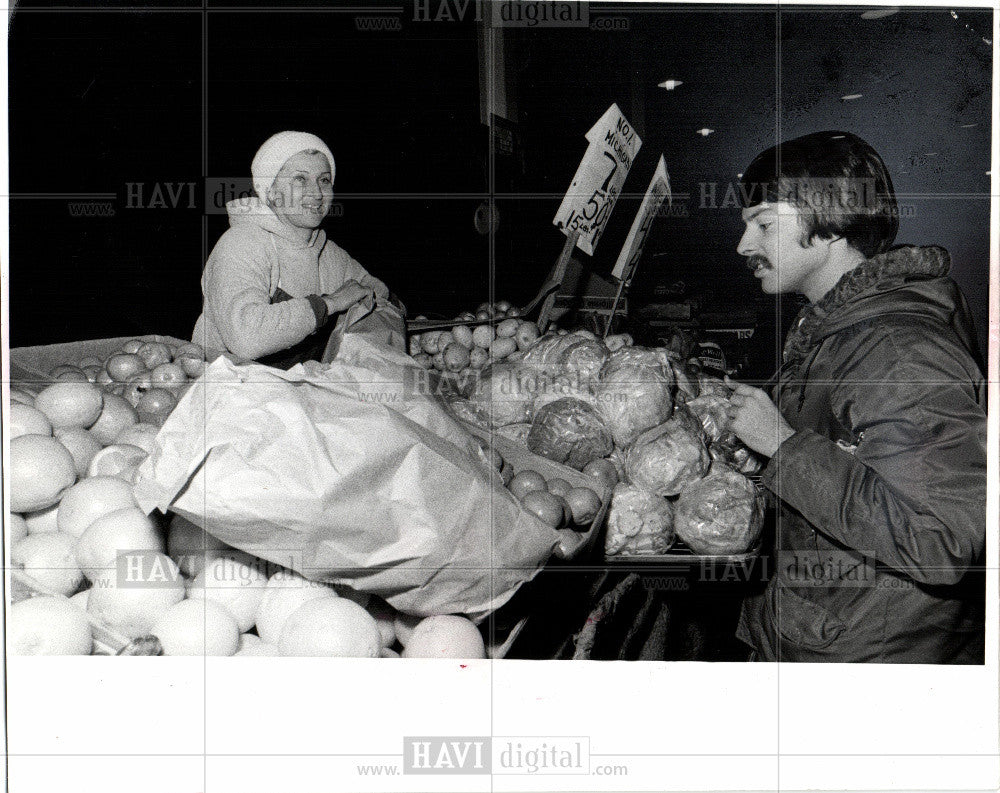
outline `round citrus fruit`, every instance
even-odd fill
[[[178,346],[173,350],[172,357],[174,361],[183,358],[192,358],[203,361],[205,358],[205,351],[201,346],[195,343],[189,342]]]
[[[177,363],[162,363],[150,371],[149,379],[154,385],[167,388],[179,386],[187,382],[187,377],[181,365]]]
[[[148,456],[145,450],[128,444],[112,444],[103,449],[93,457],[88,467],[88,476],[116,476],[130,483],[136,467]]]
[[[137,506],[131,486],[117,477],[107,476],[95,476],[80,481],[67,491],[60,502],[57,518],[59,530],[79,538],[96,519],[116,511]]]
[[[58,512],[61,502],[44,509],[32,512],[24,513],[23,517],[26,524],[29,534],[37,534],[58,531],[57,518]]]
[[[215,601],[233,614],[242,633],[254,626],[257,615],[268,579],[259,569],[233,559],[223,557],[208,562],[203,571],[196,576],[188,596],[193,599],[206,599]]]
[[[108,513],[94,519],[84,531],[77,542],[76,557],[83,572],[91,581],[95,581],[102,571],[115,571],[120,552],[133,551],[140,555],[163,552],[164,543],[161,534],[151,518],[144,514],[138,507],[132,506]]]
[[[381,638],[376,621],[362,608],[355,603],[340,597],[332,598],[323,597],[309,601],[294,611],[285,622],[278,645],[281,655],[296,657],[307,656],[375,658],[379,656],[381,648]]]
[[[403,658],[428,658],[473,659],[486,657],[484,641],[477,627],[466,618],[453,615],[430,616],[420,622],[414,629],[402,653]]]
[[[75,592],[82,582],[83,578],[75,553],[76,539],[59,531],[26,536],[11,548],[11,562],[44,587],[51,592],[67,596]]]
[[[142,372],[131,376],[127,381],[122,395],[133,407],[137,407],[139,402],[144,394],[154,387],[149,377],[150,372]]]
[[[563,499],[547,491],[531,491],[525,495],[521,502],[524,509],[532,514],[545,524],[553,528],[557,528],[561,526],[567,517],[568,507]]]
[[[89,597],[87,607],[90,614],[111,628],[133,639],[150,634],[155,623],[169,608],[184,599],[183,580],[175,564],[165,555],[160,554],[149,558],[146,565],[147,570],[156,570],[156,580],[144,581],[133,581],[125,580],[119,585],[116,569],[104,570],[96,577]]]
[[[151,370],[163,363],[171,362],[172,352],[169,346],[161,342],[150,341],[145,343],[138,349],[136,354],[141,358],[146,368]]]
[[[103,408],[100,416],[94,425],[90,428],[90,432],[104,446],[114,443],[115,439],[125,428],[138,423],[138,415],[134,407],[127,402],[123,397],[113,394],[105,394]]]
[[[547,482],[547,488],[549,492],[560,497],[564,497],[571,490],[572,486],[565,479],[559,478],[553,478]]]
[[[613,489],[619,480],[619,475],[614,463],[607,459],[597,459],[588,463],[581,471],[586,475],[591,476],[608,489]]]
[[[103,396],[101,390],[90,382],[58,382],[47,387],[40,392],[35,402],[35,407],[44,413],[55,428],[64,428],[75,427],[88,428],[96,422],[101,414],[103,406]]]
[[[79,428],[69,428],[56,431],[56,436],[60,443],[67,448],[73,458],[76,472],[79,477],[85,477],[89,465],[94,456],[103,448],[100,443],[87,429]]]
[[[586,526],[592,522],[601,508],[602,503],[600,498],[595,491],[587,487],[572,488],[564,497],[569,506],[574,524],[578,526]]]
[[[177,406],[177,398],[168,389],[160,387],[153,387],[141,394],[136,407],[140,414],[146,414],[159,417],[167,416]]]
[[[509,488],[510,492],[519,500],[529,493],[535,491],[543,491],[547,489],[546,481],[541,474],[533,470],[524,470],[514,475],[510,483]]]
[[[199,600],[182,600],[160,615],[152,627],[152,633],[159,639],[165,656],[231,656],[238,650],[239,633],[235,619],[224,607],[211,601]]]
[[[280,639],[282,629],[288,617],[301,606],[312,600],[323,597],[337,597],[336,592],[327,585],[311,581],[292,571],[278,571],[269,579],[263,593],[256,617],[257,632],[264,642],[276,645]]]
[[[126,382],[130,377],[143,371],[147,368],[142,359],[137,354],[123,353],[111,355],[106,363],[106,370],[113,380],[120,383]]]
[[[114,441],[117,444],[126,444],[136,446],[145,450],[148,454],[152,453],[155,446],[155,438],[159,431],[159,427],[152,424],[140,422],[129,427],[122,431]]]
[[[46,415],[33,406],[13,401],[9,409],[11,432],[10,438],[15,438],[24,435],[52,435],[53,428]]]
[[[41,435],[25,435],[11,439],[10,444],[10,509],[15,512],[29,512],[42,509],[57,503],[66,489],[72,486],[76,480],[75,464],[69,451],[53,437]]]
[[[67,599],[59,597],[41,596],[21,601],[13,605],[10,610],[10,621],[7,628],[8,652],[15,656],[38,655],[88,655],[92,649],[92,637],[91,628],[85,613]]]

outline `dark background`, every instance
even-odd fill
[[[661,152],[666,156],[677,212],[658,221],[631,292],[633,308],[652,301],[678,279],[712,311],[749,310],[772,331],[786,322],[734,253],[742,229],[738,208],[703,205],[701,184],[717,183],[717,199],[758,151],[784,138],[835,127],[868,139],[887,160],[905,216],[898,242],[945,245],[953,254],[953,272],[972,304],[985,350],[987,318],[991,45],[991,12],[942,9],[905,10],[881,19],[862,19],[860,10],[762,7],[590,6],[590,17],[611,28],[508,28],[496,34],[507,64],[502,76],[510,106],[501,132],[513,145],[498,148],[480,114],[480,46],[474,8],[442,14],[438,0],[428,4],[394,3],[397,30],[360,30],[356,12],[329,4],[317,11],[280,11],[280,2],[256,9],[134,10],[46,11],[42,3],[19,4],[10,27],[11,346],[150,333],[188,337],[201,305],[199,279],[206,255],[228,224],[212,200],[221,185],[249,178],[249,163],[262,140],[280,129],[305,129],[323,136],[337,158],[338,216],[326,220],[327,233],[400,295],[413,314],[452,315],[492,296],[526,303],[540,284],[564,241],[550,221],[586,147],[585,131],[616,101],[644,141],[624,190],[642,195]],[[639,200],[622,198],[594,257],[578,256],[598,272],[610,272]],[[500,224],[493,238],[476,232],[472,213],[491,193],[497,195]],[[111,201],[112,217],[72,217],[69,202],[79,200]],[[194,207],[186,187],[173,206],[165,187],[193,182]],[[671,93],[656,85],[671,77],[684,83]],[[760,333],[759,344],[773,348],[774,334]],[[166,205],[150,207],[158,184]]]

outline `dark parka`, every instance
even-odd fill
[[[776,550],[772,576],[764,593],[745,600],[738,635],[755,649],[758,660],[920,663],[981,663],[983,659],[983,574],[986,496],[986,385],[977,360],[974,331],[964,299],[949,276],[949,257],[942,248],[901,247],[867,261],[846,276],[818,303],[803,310],[786,343],[784,363],[773,393],[776,403],[795,432],[779,449],[764,471],[764,485],[779,498]]]

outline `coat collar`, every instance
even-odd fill
[[[794,366],[802,362],[813,345],[813,338],[828,318],[860,295],[869,291],[881,282],[894,278],[918,277],[931,278],[946,275],[950,268],[950,257],[946,250],[937,246],[900,246],[863,262],[842,277],[832,289],[817,303],[808,305],[801,310],[787,338],[783,353],[783,361],[786,366]]]

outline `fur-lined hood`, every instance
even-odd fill
[[[950,269],[950,256],[946,250],[937,246],[901,246],[867,260],[843,276],[838,282],[819,302],[807,306],[800,312],[785,343],[783,361],[786,366],[794,366],[802,362],[808,354],[822,339],[847,327],[890,314],[905,314],[927,316],[952,327],[970,350],[976,350],[975,333],[965,301],[953,280],[947,276]]]

